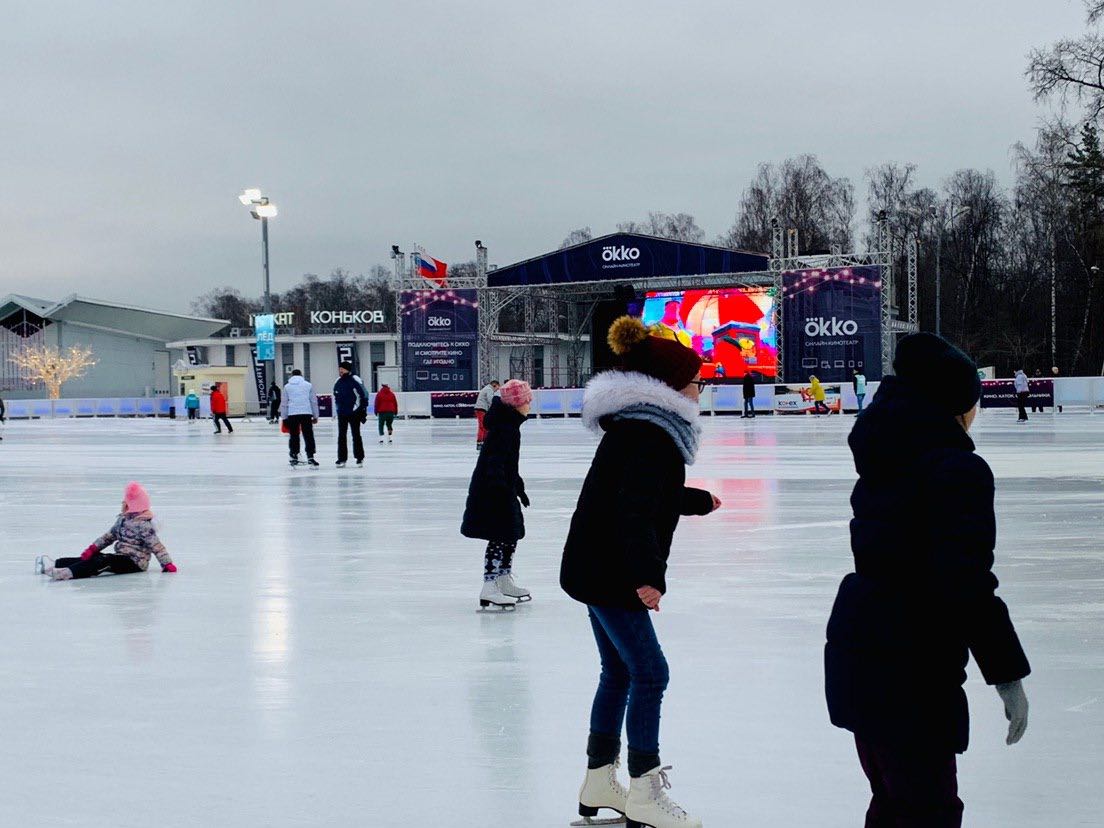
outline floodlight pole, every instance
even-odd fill
[[[270,285],[269,244],[268,237],[268,217],[261,217],[262,235],[264,285],[263,307],[264,313],[267,315],[272,313]]]

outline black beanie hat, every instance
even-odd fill
[[[898,343],[893,365],[897,377],[904,382],[923,391],[937,407],[955,416],[965,414],[977,404],[981,396],[982,387],[976,364],[968,355],[941,337],[930,333],[916,333],[905,337]]]
[[[351,374],[353,370],[353,366],[352,363],[347,361],[342,361],[344,362],[339,363],[339,367],[345,370]]]

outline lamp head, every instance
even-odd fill
[[[260,188],[248,188],[243,190],[239,197],[239,201],[244,205],[249,205],[259,203],[263,197]]]

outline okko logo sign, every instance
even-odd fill
[[[604,262],[629,262],[639,260],[640,256],[640,249],[636,247],[630,247],[623,245],[618,246],[604,246],[602,249],[602,258]]]
[[[853,336],[857,334],[859,329],[857,322],[851,319],[841,320],[834,316],[828,319],[821,317],[811,317],[806,320],[805,329],[805,334],[807,338]]]
[[[430,315],[427,319],[427,327],[436,329],[451,328],[452,326],[452,319],[449,317]]]

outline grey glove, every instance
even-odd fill
[[[1020,741],[1027,727],[1028,715],[1028,701],[1020,680],[996,685],[996,689],[1004,704],[1006,718],[1010,722],[1006,741],[1006,745],[1013,745]]]

